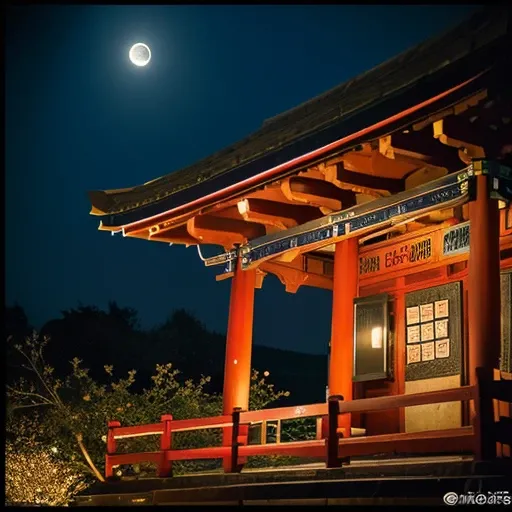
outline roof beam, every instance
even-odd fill
[[[262,288],[264,277],[269,273],[275,275],[281,282],[285,286],[285,290],[290,293],[296,293],[301,285],[325,289],[332,290],[332,275],[326,275],[324,271],[323,260],[305,255],[301,257],[296,259],[292,262],[287,263],[272,261],[266,261],[261,266],[256,269],[257,275],[257,281],[256,288]],[[224,273],[216,276],[216,280],[219,281],[233,277],[233,272]],[[310,262],[319,264],[314,266],[309,264]],[[320,272],[314,271],[316,267]]]
[[[153,226],[149,231],[149,236],[146,238],[152,241],[157,241],[187,245],[198,245],[198,240],[190,235],[185,224],[180,226],[164,229],[162,229],[158,226]],[[140,232],[137,232],[132,235],[127,235],[130,236],[141,238]]]
[[[260,268],[264,271],[276,275],[283,285],[288,293],[296,293],[300,286],[304,285],[331,290],[332,290],[332,278],[326,277],[321,275],[309,273],[299,268],[295,267],[291,264],[284,264],[271,261],[264,262]]]
[[[340,171],[339,167],[344,170],[346,170],[344,160],[340,161],[335,164],[325,165],[322,169],[325,175],[325,179],[339,188],[343,190],[348,190],[358,194],[363,194],[377,198],[391,195],[386,189],[377,188],[379,189],[372,188],[368,182],[351,183],[350,181],[344,181],[345,178],[348,180],[352,178],[359,181],[359,179],[356,175],[360,177],[361,173],[351,171],[347,171],[352,174],[344,174],[340,175]],[[377,182],[373,182],[374,185]],[[339,179],[343,177],[344,179]]]
[[[460,166],[460,161],[457,157],[456,152],[440,143],[439,141],[434,139],[427,133],[415,132],[410,131],[407,133],[395,133],[379,139],[379,152],[387,158],[399,160],[414,164],[420,167],[425,166],[440,168],[444,169],[448,172],[452,172],[458,170]]]
[[[317,218],[320,216],[318,209],[314,207],[286,204],[274,201],[269,201],[262,199],[258,199],[248,198],[238,202],[238,211],[245,221],[263,224],[266,226],[280,230],[289,228]]]
[[[389,191],[391,193],[397,193],[404,190],[404,180],[400,179],[388,178],[377,176],[359,173],[347,170],[343,162],[336,163],[336,180],[366,189],[383,190]]]
[[[417,122],[412,125],[412,129],[415,131],[421,131],[422,129],[427,128],[436,121],[447,117],[453,114],[458,115],[468,110],[477,106],[482,101],[488,98],[488,90],[484,90],[448,108],[435,113],[422,120]]]
[[[231,249],[236,244],[242,244],[251,239],[265,235],[266,231],[263,225],[236,219],[225,217],[218,217],[211,215],[199,215],[192,218],[187,221],[187,230],[190,235],[198,240],[202,243],[220,245],[227,249]]]
[[[458,155],[462,162],[468,165],[471,163],[472,159],[485,157],[485,152],[484,147],[473,143],[476,139],[481,144],[483,138],[475,139],[474,135],[465,130],[458,121],[454,123],[453,118],[436,120],[433,124],[433,136],[443,144],[458,149]]]
[[[356,204],[356,200],[355,193],[350,190],[342,190],[332,183],[327,181],[303,177],[292,177],[281,184],[281,188],[285,196],[290,200],[315,206],[321,209],[322,213],[326,214],[348,208]]]

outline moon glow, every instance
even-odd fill
[[[151,58],[151,53],[150,49],[146,44],[142,43],[135,43],[131,48],[129,52],[129,57],[132,63],[137,66],[141,67],[146,66],[149,62]]]

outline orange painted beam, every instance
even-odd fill
[[[356,237],[336,243],[334,260],[333,295],[333,304],[331,338],[328,379],[330,396],[337,395],[342,395],[345,401],[352,400],[353,394],[353,340],[354,318],[354,300],[357,296],[358,286],[358,242]],[[344,428],[348,436],[351,430],[351,416],[348,414],[338,418],[340,428]]]
[[[330,191],[324,190],[329,186],[333,186],[329,182],[300,177],[292,177],[282,182],[281,187],[282,192],[288,200],[325,209],[329,212],[338,211],[343,208],[341,198],[333,197],[332,188]],[[323,190],[319,190],[319,185],[322,185]]]
[[[297,268],[294,268],[285,263],[275,263],[272,261],[267,261],[259,267],[266,272],[276,275],[281,282],[285,286],[285,290],[290,293],[296,293],[300,286],[304,285],[319,288],[328,289],[332,289],[332,279],[322,275],[306,272]]]
[[[189,234],[194,238],[199,240],[199,243],[206,244],[220,245],[226,248],[231,248],[236,244],[242,244],[248,240],[266,235],[264,225],[244,221],[242,218],[238,219],[234,219],[227,217],[219,217],[211,215],[199,215],[190,219],[187,223],[187,229]]]
[[[500,267],[499,216],[498,201],[490,198],[489,177],[479,174],[476,178],[476,199],[470,203],[469,210],[470,214],[471,228],[468,275],[469,300],[468,304],[469,328],[469,380],[471,385],[476,383],[476,368],[482,367],[488,370],[499,368],[500,346]]]
[[[317,208],[301,205],[286,204],[274,201],[259,199],[245,199],[238,202],[237,206],[239,214],[245,221],[259,223],[263,224],[274,231],[288,229],[315,219],[322,215]]]

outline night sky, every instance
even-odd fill
[[[138,309],[142,327],[149,328],[163,322],[173,309],[183,307],[194,313],[210,330],[226,331],[229,297],[229,281],[217,283],[215,277],[222,267],[205,269],[194,248],[127,238],[98,231],[99,218],[90,216],[87,191],[134,186],[182,168],[231,144],[258,129],[263,121],[319,94],[463,20],[476,6],[116,6],[76,6],[19,6],[8,11],[6,45],[6,304],[21,304],[36,329],[52,318],[59,318],[61,310],[84,304],[105,308],[110,300]],[[314,353],[325,353],[330,332],[331,292],[303,287],[295,295],[286,293],[277,279],[270,275],[256,294],[254,343]],[[152,60],[146,68],[133,67],[128,58],[129,47],[140,40],[151,46]]]

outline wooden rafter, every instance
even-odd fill
[[[260,224],[225,217],[221,217],[210,215],[198,215],[188,220],[187,225],[187,232],[202,243],[224,246],[227,250],[231,248],[236,244],[241,244],[249,240],[266,234],[264,226]]]
[[[191,236],[187,229],[186,225],[182,225],[177,227],[162,229],[154,227],[150,231],[148,238],[153,241],[157,241],[188,245],[195,245],[199,243],[198,239]],[[138,237],[140,232],[130,236]]]
[[[453,122],[453,116],[447,124],[447,119],[441,119],[436,121],[433,125],[433,136],[443,144],[450,146],[458,150],[459,157],[465,164],[469,165],[472,159],[485,157],[485,151],[483,146],[469,142],[476,140],[470,133],[462,127],[462,123],[457,121]],[[483,141],[480,137],[480,143]]]
[[[261,288],[264,277],[268,274],[274,274],[281,282],[285,286],[285,290],[290,293],[296,293],[301,286],[307,286],[332,290],[332,263],[330,259],[305,255],[301,255],[301,257],[289,262],[268,261],[264,263],[257,269],[258,276],[257,288]],[[219,281],[233,277],[233,272],[218,275],[215,280]]]
[[[283,193],[288,199],[317,207],[321,209],[324,214],[334,211],[338,211],[356,204],[355,194],[353,191],[343,190],[331,183],[324,180],[302,177],[292,177],[282,183],[281,186]]]
[[[347,170],[343,162],[336,164],[336,180],[342,182],[366,189],[383,190],[393,193],[403,192],[404,188],[404,180],[371,175],[359,173]]]
[[[259,223],[271,228],[280,229],[286,229],[314,219],[320,216],[319,210],[314,207],[280,203],[280,202],[249,198],[243,200],[238,203],[238,212],[245,221]]]
[[[379,152],[387,158],[409,163],[418,167],[425,167],[443,170],[444,173],[456,171],[460,166],[460,161],[457,156],[456,152],[432,138],[431,133],[425,130],[421,132],[410,131],[407,133],[395,133],[379,139]]]

